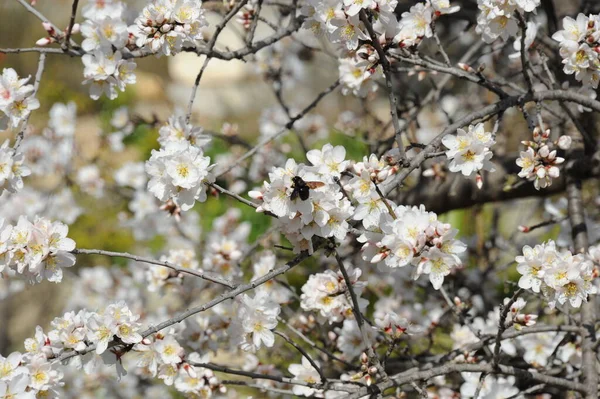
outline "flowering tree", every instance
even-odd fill
[[[559,2],[550,0],[478,0],[476,9],[469,1],[426,0],[409,4],[392,0],[245,0],[201,3],[197,0],[149,0],[143,9],[128,9],[124,1],[108,0],[73,0],[68,27],[62,31],[26,0],[13,0],[40,19],[45,35],[31,48],[0,48],[0,53],[39,53],[37,73],[32,79],[7,66],[0,76],[0,127],[8,137],[0,148],[0,298],[7,302],[14,293],[46,280],[73,287],[64,314],[35,329],[18,349],[0,354],[0,398],[83,397],[284,397],[367,398],[402,397],[451,398],[598,397],[597,285],[600,235],[597,210],[599,163],[595,117],[600,108],[595,91],[600,81],[600,17],[595,2],[585,1],[559,22]],[[133,144],[129,138],[145,127],[153,148],[147,158],[113,167],[99,159],[81,160],[76,138],[77,108],[75,102],[49,104],[47,128],[28,123],[30,114],[38,108],[47,57],[83,64],[83,81],[92,99],[115,99],[136,82],[136,60],[146,57],[174,57],[183,51],[204,57],[186,108],[166,120],[146,120],[119,107],[110,118],[112,133],[101,137],[111,155]],[[227,122],[220,133],[192,124],[193,108],[206,67],[214,59],[253,62],[280,102],[261,115],[259,138],[249,140]],[[136,237],[130,253],[79,246],[68,230],[110,196],[127,204],[113,222]],[[329,57],[339,66],[339,78],[313,98],[285,98],[311,76],[302,69],[320,57]],[[355,111],[344,110],[335,123],[314,111],[323,98],[337,95],[338,87]],[[218,37],[229,26],[236,27],[246,45],[236,49],[224,48]],[[113,267],[94,265],[96,259],[127,260]],[[377,98],[386,98],[386,116],[376,112]],[[208,25],[205,15],[219,15],[219,23]],[[207,205],[226,203],[218,215]],[[200,218],[209,221],[210,229],[200,232]],[[53,177],[57,183],[50,188],[39,183]],[[539,204],[544,204],[546,217],[539,221]],[[257,27],[271,31],[258,40]],[[247,220],[262,220],[264,230]],[[518,228],[505,220],[518,217]]]

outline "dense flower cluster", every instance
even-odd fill
[[[136,82],[136,76],[132,73],[136,66],[135,62],[123,58],[122,53],[118,51],[111,53],[105,53],[99,50],[83,55],[82,60],[84,67],[84,84],[90,84],[90,97],[95,100],[99,99],[103,93],[110,99],[114,99],[118,96],[117,89],[123,92],[128,84],[132,84]]]
[[[203,10],[201,6],[201,2],[169,0],[154,0],[144,8],[140,16],[135,20],[135,24],[129,28],[129,32],[134,36],[136,45],[140,48],[147,48],[156,55],[174,55],[181,51],[183,45],[190,45],[195,46],[196,41],[203,40],[202,29],[208,25],[205,19]]]
[[[0,77],[0,110],[5,116],[0,115],[0,130],[6,129],[6,126],[16,128],[28,117],[31,111],[39,108],[39,102],[34,96],[34,86],[26,83],[30,80],[30,77],[20,79],[15,70],[11,68],[4,68]]]
[[[146,171],[150,178],[147,189],[160,200],[164,202],[171,200],[178,207],[185,211],[191,209],[196,200],[202,202],[206,200],[207,189],[205,182],[214,183],[214,177],[211,171],[210,158],[204,155],[202,149],[192,145],[187,141],[169,141],[164,148],[152,151],[151,157],[146,163]]]
[[[459,11],[459,6],[450,6],[449,0],[430,0],[416,4],[408,11],[403,13],[399,21],[394,11],[398,3],[397,0],[352,0],[336,1],[309,0],[301,11],[307,17],[303,26],[318,35],[325,35],[330,42],[339,47],[342,53],[350,53],[340,60],[339,71],[344,93],[351,92],[355,95],[363,97],[377,88],[371,78],[377,73],[378,55],[373,46],[367,43],[360,45],[361,42],[369,42],[371,38],[366,27],[360,17],[360,12],[367,12],[373,16],[370,23],[382,46],[388,44],[401,47],[416,47],[422,40],[433,36],[433,22],[441,15]]]
[[[302,309],[309,311],[318,311],[320,316],[331,323],[343,321],[346,318],[353,318],[352,307],[346,283],[340,271],[336,272],[327,269],[324,273],[319,273],[311,275],[306,283],[302,286],[301,305]],[[362,273],[360,269],[354,269],[348,268],[348,273],[355,293],[358,297],[367,283],[358,281]],[[363,310],[369,302],[365,299],[359,298],[359,304]]]
[[[353,165],[354,176],[345,184],[345,189],[357,203],[353,217],[353,219],[362,221],[363,226],[367,229],[378,228],[380,220],[381,214],[389,212],[388,206],[389,200],[384,201],[379,193],[377,192],[376,185],[384,185],[399,171],[399,166],[390,160],[389,156],[377,157],[374,153],[369,156],[365,156],[361,162],[358,162]]]
[[[510,37],[516,37],[519,31],[519,25],[517,13],[535,12],[535,9],[540,5],[540,0],[479,0],[477,1],[480,12],[477,18],[477,24],[476,31],[481,34],[484,42],[491,43],[500,37],[505,41]]]
[[[340,176],[350,162],[345,160],[345,149],[341,146],[334,147],[327,143],[321,150],[312,150],[307,153],[307,157],[313,166],[298,164],[292,159],[288,159],[284,168],[275,168],[269,175],[270,182],[265,182],[260,190],[251,191],[249,195],[253,198],[261,200],[261,204],[257,211],[264,212],[270,212],[279,218],[283,232],[294,245],[295,250],[308,250],[312,252],[312,236],[329,237],[334,237],[340,240],[344,239],[350,226],[347,221],[355,209],[343,194],[334,180]],[[298,184],[292,180],[298,177],[305,182],[317,182],[319,187],[308,190],[308,196],[305,200],[295,193],[292,199],[295,188]]]
[[[517,265],[517,271],[522,275],[518,283],[520,288],[530,289],[534,292],[543,294],[553,309],[557,303],[562,305],[568,301],[572,307],[579,308],[583,302],[587,302],[589,294],[595,294],[597,290],[592,281],[595,276],[593,263],[585,255],[579,254],[574,255],[568,250],[559,251],[556,247],[555,242],[551,240],[546,243],[533,247],[523,246],[523,256],[516,256]]]
[[[446,156],[450,159],[449,168],[450,172],[460,172],[465,176],[470,176],[477,173],[477,184],[480,189],[482,184],[481,170],[494,171],[494,167],[490,160],[493,154],[489,149],[495,142],[492,132],[486,132],[483,122],[476,125],[470,125],[467,131],[460,129],[457,130],[457,135],[448,135],[443,138],[442,142],[448,149]]]
[[[563,20],[563,30],[555,32],[552,38],[560,43],[560,54],[563,59],[564,68],[563,69],[565,73],[570,75],[575,74],[575,79],[582,82],[585,87],[592,87],[596,89],[600,81],[600,58],[599,54],[600,46],[600,15],[592,15],[586,16],[580,12],[576,19],[567,16]]]
[[[224,392],[225,388],[221,386],[217,378],[212,371],[195,365],[207,362],[207,357],[194,352],[188,354],[171,333],[164,335],[160,333],[146,339],[134,346],[133,350],[139,352],[137,366],[142,368],[152,377],[158,377],[165,385],[174,387],[177,391],[191,396],[208,398],[212,397],[213,391]]]
[[[110,99],[114,99],[118,96],[117,89],[123,92],[126,86],[136,82],[136,77],[133,72],[136,66],[134,61],[123,56],[129,52],[126,47],[129,41],[129,35],[127,25],[124,19],[125,5],[119,1],[112,2],[92,2],[86,8],[83,15],[87,19],[81,26],[81,32],[85,38],[82,43],[82,47],[87,53],[81,58],[84,65],[84,84],[90,84],[90,97],[96,101],[103,93]]]
[[[533,134],[533,141],[523,141],[522,143],[527,146],[527,150],[520,153],[520,157],[516,160],[516,164],[522,168],[518,176],[534,182],[535,189],[544,188],[552,184],[552,179],[559,177],[560,173],[558,166],[564,162],[564,158],[558,157],[556,147],[563,149],[569,149],[571,141],[570,136],[562,136],[556,143],[548,142],[550,135],[550,130],[541,133],[539,128],[535,127]]]
[[[374,263],[380,263],[392,268],[403,267],[410,264],[414,266],[413,275],[416,280],[422,274],[429,275],[429,279],[435,289],[439,289],[443,283],[444,277],[448,275],[453,268],[463,264],[457,254],[465,251],[466,247],[463,243],[454,238],[458,231],[448,224],[438,221],[435,213],[426,211],[424,206],[416,207],[397,206],[390,203],[393,214],[381,212],[379,224],[381,232],[368,232],[359,237],[359,241],[363,242],[362,253],[363,259]]]
[[[28,278],[31,283],[40,282],[44,279],[57,283],[62,281],[63,273],[62,268],[74,266],[76,258],[70,253],[75,247],[75,242],[67,236],[68,228],[65,224],[58,222],[52,222],[48,219],[37,217],[32,222],[22,215],[16,225],[7,224],[4,220],[0,218],[0,273],[18,273]]]

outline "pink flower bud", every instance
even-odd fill
[[[42,38],[37,41],[36,40],[36,45],[41,46],[45,46],[53,42],[53,39],[49,37],[44,37],[46,38]]]
[[[546,129],[542,135],[542,139],[545,140],[547,140],[550,136],[551,132],[550,129]]]
[[[541,146],[538,152],[541,157],[546,158],[550,153],[550,151],[547,145]]]
[[[558,147],[563,150],[568,150],[571,146],[572,142],[572,138],[571,137],[566,135],[563,135],[559,137],[558,142]]]
[[[367,363],[368,361],[368,357],[366,353],[364,352],[363,352],[360,357],[361,363]]]
[[[479,174],[477,174],[476,177],[476,185],[478,189],[481,189],[483,185],[483,180],[481,175]]]
[[[52,36],[56,35],[55,34],[55,31],[50,22],[44,21],[46,22],[42,22],[43,28]]]
[[[530,231],[530,228],[528,226],[520,225],[519,227],[518,225],[518,230],[523,233],[526,233]]]
[[[457,66],[467,72],[471,73],[475,73],[475,70],[469,65],[465,63],[458,63]]]
[[[334,341],[337,339],[337,334],[335,333],[336,332],[330,331],[329,330],[328,335],[329,340]]]

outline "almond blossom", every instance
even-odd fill
[[[191,209],[196,200],[202,202],[206,201],[206,184],[215,181],[211,171],[210,158],[205,156],[200,148],[193,146],[187,141],[181,142],[168,142],[166,146],[159,150],[153,150],[150,158],[146,163],[146,171],[149,175],[148,190],[163,202],[171,200],[184,211]]]

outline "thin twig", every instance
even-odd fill
[[[40,53],[37,70],[34,83],[34,90],[30,97],[35,97],[39,89],[41,78],[45,68],[46,53]],[[16,151],[19,147],[24,137],[25,130],[27,126],[31,113],[31,111],[22,122],[22,127],[17,135],[13,149]]]
[[[116,257],[134,260],[135,261],[150,264],[159,265],[168,268],[177,272],[191,275],[229,288],[234,288],[233,283],[216,276],[210,276],[203,272],[181,267],[166,261],[157,260],[152,258],[144,257],[122,252],[116,252],[94,249],[82,249],[78,248],[71,251],[73,254],[98,255],[112,257]]]
[[[401,134],[402,132],[399,120],[397,106],[397,102],[393,87],[391,66],[386,54],[380,43],[377,35],[364,9],[359,12],[360,18],[367,30],[371,39],[371,43],[378,54],[380,63],[381,63],[385,77],[389,103],[392,122],[394,129],[395,140],[399,151],[399,162],[404,163],[405,159],[405,152]]]
[[[358,298],[354,290],[353,286],[342,259],[337,251],[335,251],[335,257],[348,289],[352,303],[353,312],[363,340],[363,342],[366,347],[367,354],[370,362],[375,366],[381,376],[382,380],[384,381],[388,378],[386,373],[375,350],[373,349],[371,341],[366,329],[365,323],[359,305]]]
[[[73,26],[74,26],[79,0],[73,0],[71,15],[69,25],[67,29],[66,34],[65,40],[62,45],[64,51],[67,52],[70,50],[70,44],[71,46],[70,39],[72,34]]]
[[[213,51],[219,36],[226,26],[229,21],[247,4],[248,0],[242,0],[231,10],[217,26],[211,39],[206,46],[209,53]],[[210,61],[213,57],[206,54],[206,58],[195,80],[188,104],[186,116],[186,123],[189,123],[191,117],[193,105],[200,82],[203,75]]]
[[[318,373],[320,377],[322,382],[327,382],[327,378],[321,368],[312,358],[301,346],[297,344],[286,335],[278,331],[272,331],[277,335],[281,337],[288,343],[301,353],[309,362],[312,366]]]

